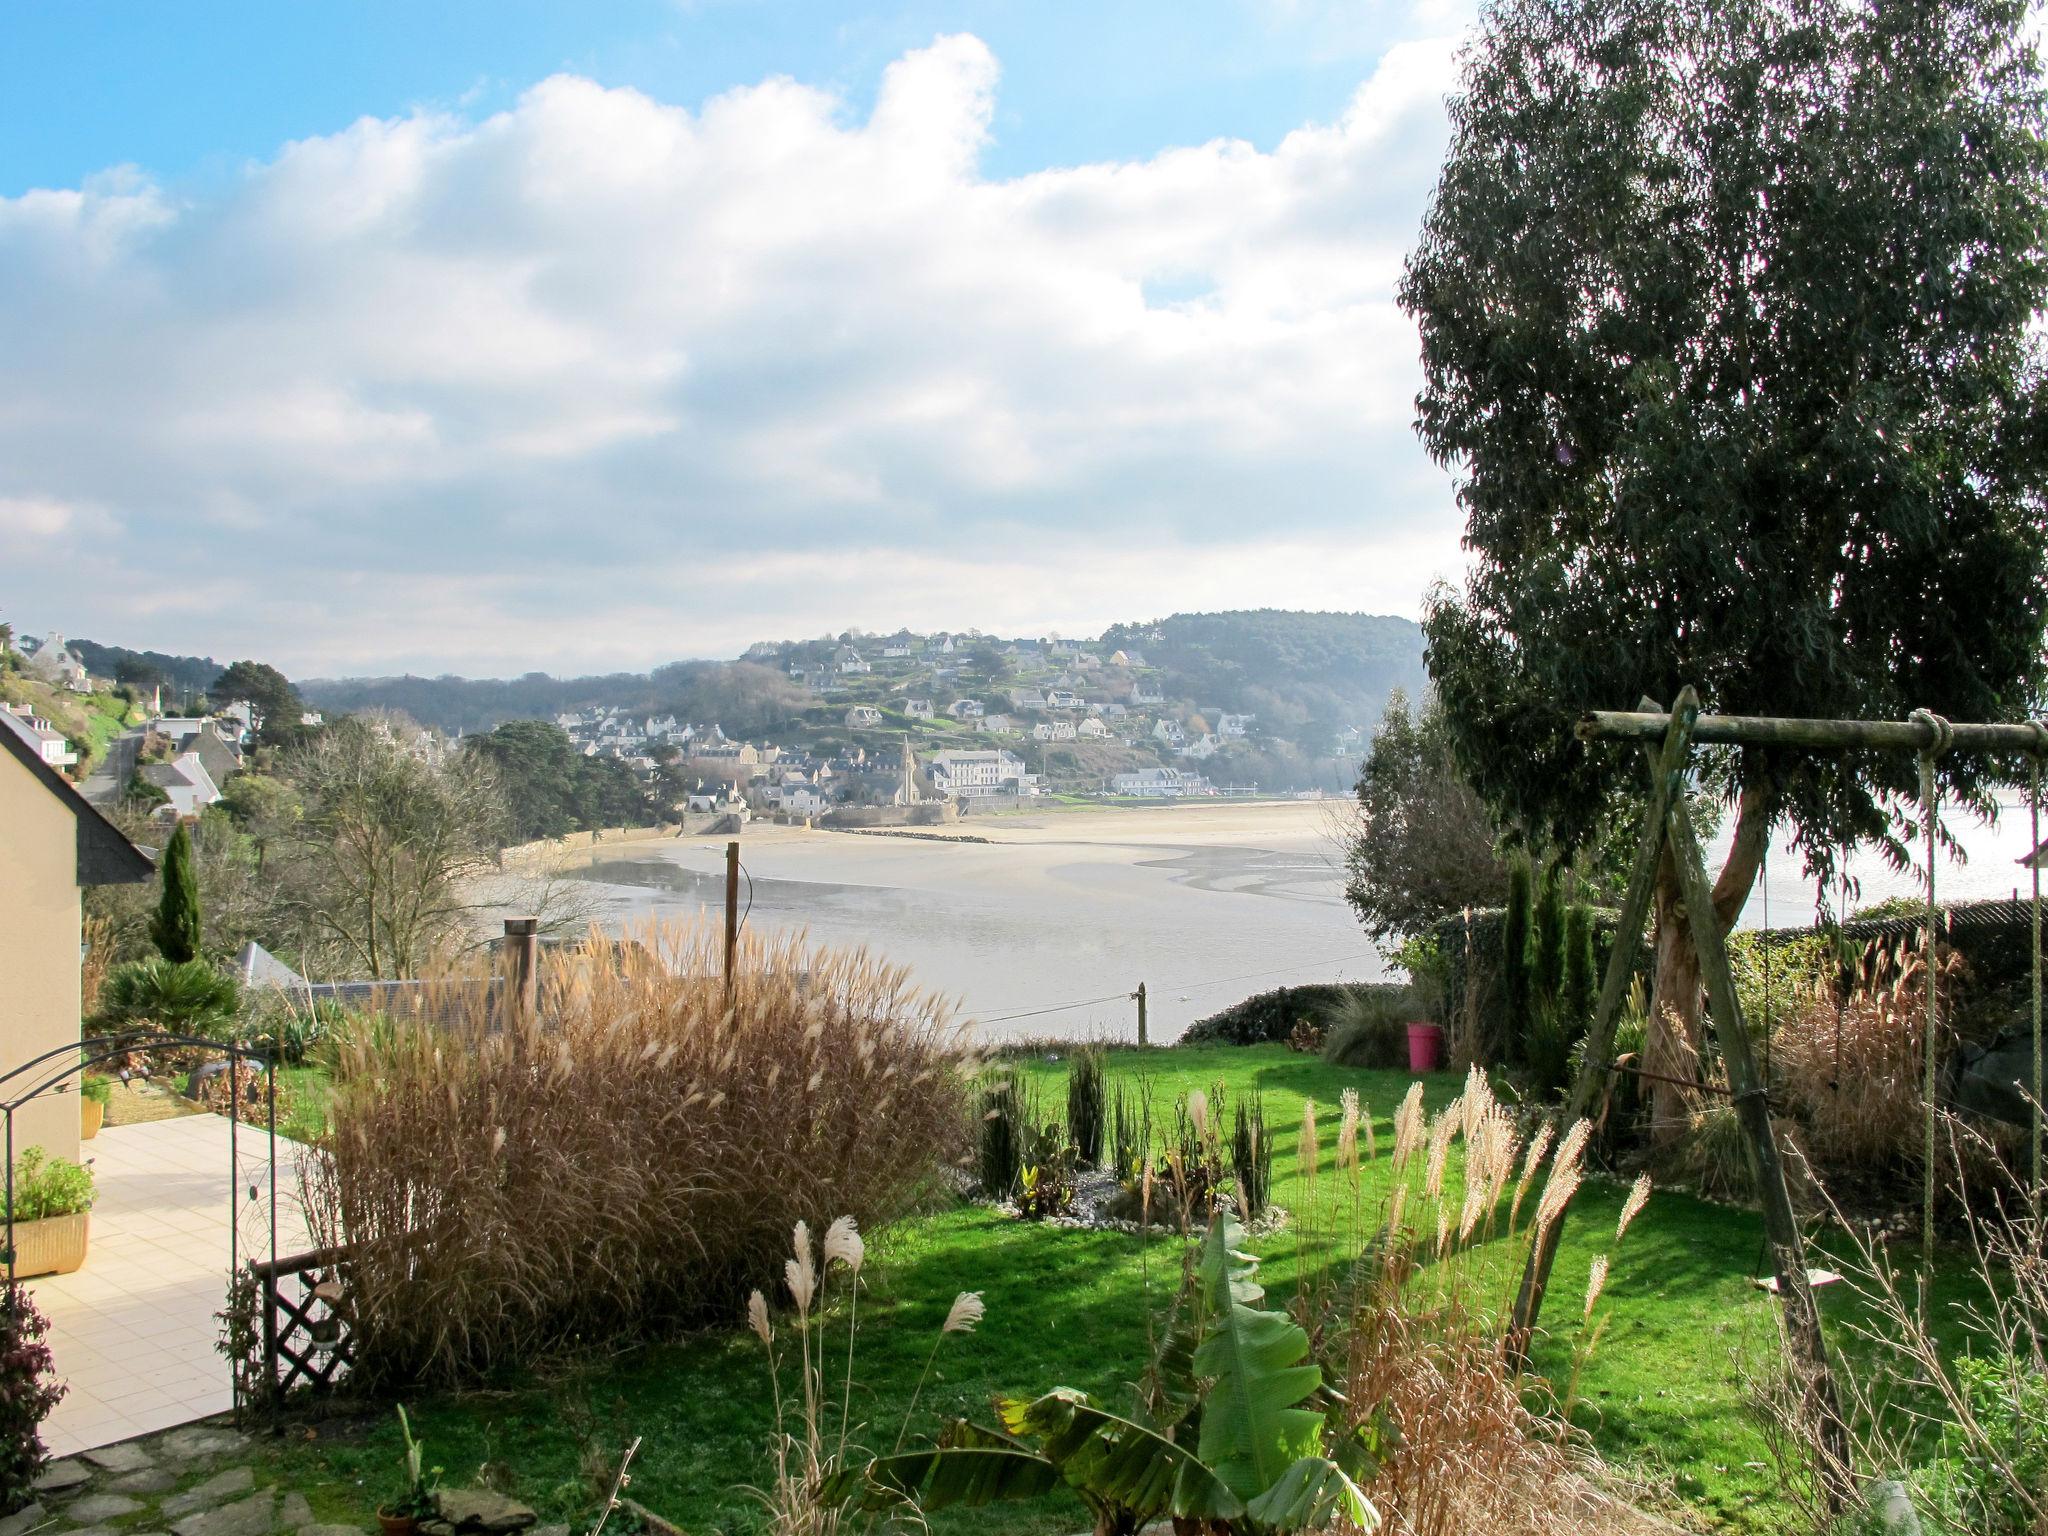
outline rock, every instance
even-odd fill
[[[172,1523],[171,1536],[270,1536],[275,1522],[276,1495],[274,1490],[265,1489],[238,1501],[190,1515]]]
[[[0,1521],[0,1536],[20,1536],[41,1522],[46,1516],[45,1506],[39,1502],[33,1502]]]
[[[653,1536],[687,1536],[680,1528],[632,1499],[620,1499],[621,1507],[634,1516],[640,1523],[642,1530]]]
[[[131,1473],[154,1466],[154,1460],[138,1443],[130,1441],[101,1447],[83,1452],[82,1459],[105,1471],[113,1473]]]
[[[293,1491],[285,1495],[279,1507],[277,1518],[280,1525],[295,1530],[300,1527],[311,1524],[313,1520],[313,1513],[307,1500],[301,1492]]]
[[[163,1514],[173,1521],[217,1504],[235,1494],[245,1492],[254,1487],[254,1471],[246,1465],[227,1469],[189,1490],[165,1499],[160,1507]]]
[[[178,1475],[167,1468],[152,1466],[114,1478],[106,1485],[113,1491],[125,1493],[161,1493],[176,1487]]]
[[[64,1510],[65,1518],[82,1525],[96,1525],[132,1514],[144,1507],[139,1501],[118,1494],[102,1493],[82,1496]]]
[[[531,1508],[488,1489],[441,1490],[435,1497],[439,1518],[459,1532],[476,1532],[499,1536],[527,1529],[537,1523],[538,1515]]]
[[[564,1523],[537,1526],[531,1536],[569,1536],[570,1526]]]
[[[1895,1480],[1871,1480],[1863,1486],[1862,1495],[1867,1510],[1872,1518],[1870,1529],[1885,1536],[1922,1536],[1923,1527],[1904,1484]]]
[[[74,1457],[51,1463],[36,1480],[34,1486],[37,1491],[52,1493],[62,1492],[79,1487],[92,1478],[92,1470]]]
[[[245,1444],[243,1437],[231,1430],[203,1425],[188,1425],[168,1432],[155,1442],[155,1448],[161,1454],[175,1461],[187,1462],[239,1449]]]
[[[454,1527],[444,1520],[430,1518],[417,1521],[415,1528],[416,1536],[454,1536]]]
[[[365,1536],[364,1532],[358,1527],[343,1524],[323,1523],[315,1523],[300,1527],[295,1536]]]

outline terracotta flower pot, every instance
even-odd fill
[[[381,1530],[381,1536],[413,1536],[417,1523],[416,1517],[411,1514],[393,1514],[380,1507],[375,1513]]]
[[[13,1230],[16,1276],[25,1279],[43,1275],[73,1273],[82,1266],[86,1258],[89,1236],[89,1211],[15,1223]]]
[[[103,1125],[106,1105],[94,1099],[82,1097],[80,1101],[81,1115],[81,1140],[93,1140]]]

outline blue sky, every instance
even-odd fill
[[[1367,3],[1331,8],[1233,0],[1214,5],[1028,0],[880,9],[742,0],[300,0],[234,4],[15,0],[0,35],[0,194],[67,185],[124,162],[175,183],[216,179],[294,139],[341,130],[358,117],[399,115],[421,106],[482,112],[508,107],[532,81],[563,71],[686,104],[780,73],[835,90],[856,114],[868,108],[885,64],[945,31],[979,35],[1004,63],[1004,92],[984,167],[995,176],[1087,161],[1145,157],[1169,146],[1232,136],[1269,148],[1290,129],[1339,112],[1377,51],[1400,34],[1405,8]]]
[[[1079,631],[1178,610],[1270,604],[1415,612],[1425,585],[1459,566],[1450,486],[1413,444],[1414,337],[1391,295],[1440,158],[1461,0],[1355,5],[1283,0],[1204,5],[961,4],[884,10],[694,1],[364,4],[16,4],[0,23],[0,435],[0,616],[112,642],[274,659],[294,672],[635,667],[852,625]]]

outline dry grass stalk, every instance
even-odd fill
[[[1360,1172],[1358,1138],[1360,1115],[1360,1102],[1356,1089],[1347,1087],[1341,1093],[1341,1118],[1334,1165],[1339,1171],[1349,1173],[1355,1182]]]
[[[1360,1311],[1350,1337],[1345,1386],[1351,1404],[1383,1404],[1399,1435],[1366,1492],[1386,1519],[1384,1530],[1408,1536],[1553,1536],[1639,1529],[1629,1512],[1593,1487],[1581,1469],[1585,1459],[1553,1410],[1544,1412],[1526,1380],[1518,1379],[1487,1319],[1450,1304],[1424,1302],[1411,1290],[1387,1288]]]
[[[622,942],[597,935],[551,960],[533,1018],[491,1019],[481,990],[457,975],[431,983],[440,1023],[368,1021],[337,1042],[331,1128],[306,1173],[307,1207],[321,1241],[363,1245],[351,1281],[360,1373],[369,1379],[453,1381],[585,1341],[639,1337],[724,1313],[775,1270],[794,1225],[848,1212],[870,1227],[902,1213],[964,1148],[968,1109],[955,1036],[946,1009],[867,956],[742,936],[736,986],[718,982],[722,934],[704,924],[647,929]],[[828,1261],[854,1268],[858,1228],[829,1239]],[[819,1284],[802,1255],[789,1258],[792,1290]]]
[[[1313,1098],[1305,1098],[1297,1145],[1298,1169],[1304,1181],[1304,1208],[1312,1202],[1316,1191],[1320,1151],[1315,1104]]]
[[[1838,1003],[1832,995],[1819,996],[1781,1022],[1774,1046],[1774,1064],[1787,1103],[1803,1124],[1805,1145],[1819,1168],[1918,1168],[1924,1159],[1924,1071],[1925,999],[1923,963],[1918,953],[1880,946],[1865,960],[1856,987]],[[1939,985],[1946,991],[1958,960],[1951,950],[1938,965]]]

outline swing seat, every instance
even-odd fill
[[[1807,1281],[1811,1289],[1818,1289],[1841,1282],[1843,1278],[1839,1273],[1821,1268],[1809,1268],[1806,1272]],[[1752,1277],[1750,1284],[1757,1288],[1775,1295],[1780,1289],[1778,1278],[1774,1275],[1766,1277]]]

